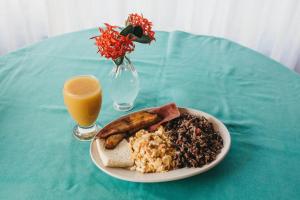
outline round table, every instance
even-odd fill
[[[104,98],[101,112],[98,120],[103,125],[123,114],[114,110],[107,92],[106,78],[113,65],[111,61],[100,57],[90,37],[98,34],[97,28],[51,38],[0,57],[0,125],[1,129],[0,140],[0,199],[157,199],[297,199],[300,195],[300,175],[299,171],[300,161],[300,76],[274,61],[254,51],[227,40],[214,37],[193,35],[183,32],[157,32],[156,41],[149,45],[136,45],[136,50],[130,57],[139,73],[141,88],[134,110],[161,105],[170,102],[175,102],[180,106],[198,109],[211,114],[223,121],[229,130],[232,138],[232,144],[229,154],[219,165],[206,173],[182,180],[162,183],[147,184],[127,182],[113,178],[102,172],[92,163],[89,153],[89,142],[81,142],[73,138],[72,131],[74,123],[63,104],[62,89],[65,80],[75,75],[86,74],[95,75],[102,83]]]

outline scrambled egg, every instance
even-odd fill
[[[134,160],[134,166],[130,169],[139,171],[144,173],[159,172],[163,172],[171,170],[175,165],[174,158],[175,154],[175,150],[172,148],[170,139],[166,134],[164,129],[161,125],[156,132],[149,132],[143,129],[137,132],[134,136],[129,139],[129,143],[131,150],[131,159]]]

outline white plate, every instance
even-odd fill
[[[144,174],[136,171],[131,171],[126,169],[105,167],[100,159],[97,149],[95,139],[92,140],[90,147],[90,155],[92,160],[97,167],[101,170],[109,175],[119,179],[134,182],[163,182],[175,180],[182,179],[196,175],[204,172],[212,168],[218,164],[225,157],[229,150],[231,142],[231,140],[229,132],[223,123],[214,117],[204,112],[198,110],[187,108],[178,108],[182,114],[186,112],[196,116],[203,116],[207,118],[213,125],[215,130],[219,131],[220,134],[223,139],[224,146],[221,151],[218,155],[216,159],[212,162],[199,168],[184,168],[180,169],[172,170],[168,172],[160,173],[148,173]],[[149,108],[144,110],[151,109]]]

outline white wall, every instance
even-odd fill
[[[114,24],[123,24],[128,13],[135,12],[142,13],[153,21],[155,30],[181,30],[201,34],[218,36],[227,38],[259,51],[275,59],[290,68],[300,72],[300,0],[122,0],[4,0],[0,0],[0,54],[4,54],[8,52],[42,39],[63,33],[95,27],[102,25],[102,23],[107,22]]]

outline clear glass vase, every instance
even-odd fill
[[[113,107],[118,111],[128,111],[132,109],[134,105],[134,102],[138,94],[139,90],[139,79],[138,74],[128,57],[125,56],[124,60],[123,61],[119,66],[115,65],[115,66],[110,73],[109,78],[109,92],[111,97],[113,101]]]

